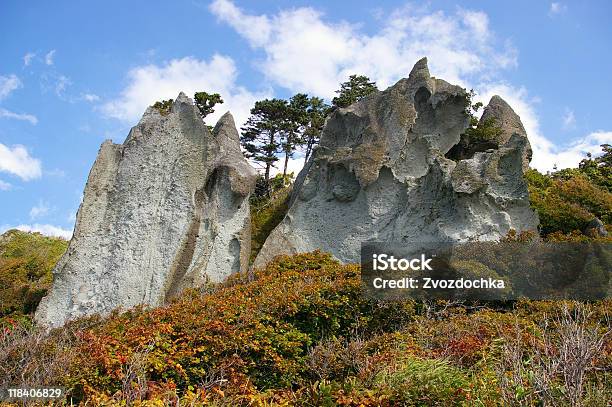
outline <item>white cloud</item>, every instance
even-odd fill
[[[0,233],[3,233],[8,230],[12,229],[16,229],[27,232],[37,232],[49,236],[59,237],[63,238],[67,240],[72,237],[72,231],[56,226],[48,224],[40,224],[36,223],[34,224],[23,224],[16,226],[4,226],[0,229]]]
[[[100,100],[100,98],[98,95],[89,93],[84,93],[86,94],[82,94],[82,99],[89,102],[95,102]]]
[[[12,148],[0,143],[0,171],[10,173],[19,177],[24,181],[28,181],[33,179],[40,178],[42,172],[40,160],[31,157],[25,147],[21,145],[15,145]]]
[[[575,141],[564,147],[559,149],[556,153],[556,159],[555,163],[559,169],[570,167],[577,167],[580,161],[585,158],[586,154],[589,153],[595,156],[602,154],[601,145],[604,144],[612,144],[612,131],[597,131],[589,134],[582,138]]]
[[[214,1],[210,6],[211,11],[221,19],[226,22],[230,23],[235,30],[249,41],[254,46],[262,46],[267,42],[272,33],[272,28],[270,19],[266,15],[258,16],[254,16],[246,15],[243,11],[239,9],[230,1]]]
[[[24,66],[28,66],[30,65],[32,60],[36,55],[36,53],[30,52],[26,53],[23,58]]]
[[[11,184],[6,182],[2,180],[0,180],[0,191],[7,191],[11,189],[12,187],[12,185]]]
[[[52,72],[45,72],[41,74],[40,79],[41,90],[45,93],[51,91],[55,93],[58,98],[66,100],[71,101],[71,99],[65,99],[65,92],[69,86],[73,84],[70,78],[62,74],[56,72],[50,71]]]
[[[53,50],[49,51],[45,56],[45,64],[48,65],[53,65],[54,63],[54,59],[56,51],[54,48]]]
[[[61,97],[68,86],[72,84],[71,80],[67,77],[63,75],[60,75],[57,79],[55,85],[55,91],[56,95]]]
[[[485,104],[494,93],[502,96],[520,116],[526,128],[533,150],[532,166],[544,171],[552,169],[555,164],[560,168],[577,165],[587,151],[598,151],[600,136],[589,135],[563,147],[555,146],[540,130],[539,119],[534,107],[539,99],[529,96],[526,89],[500,81],[499,76],[506,69],[517,66],[517,52],[508,41],[500,43],[491,29],[487,14],[479,11],[460,9],[452,13],[408,6],[394,11],[380,20],[383,25],[374,33],[364,33],[360,27],[343,22],[327,22],[322,13],[311,7],[289,8],[267,16],[250,14],[239,8],[230,0],[214,0],[209,9],[221,21],[228,24],[255,49],[264,52],[257,66],[272,82],[295,92],[305,92],[328,98],[334,97],[334,91],[350,74],[359,73],[369,76],[383,89],[409,73],[414,63],[426,55],[432,75],[463,86],[476,89]],[[567,6],[554,2],[550,9],[557,13],[565,11]]]
[[[230,110],[234,116],[237,126],[245,122],[255,101],[270,96],[271,92],[253,93],[236,84],[237,70],[233,60],[227,56],[215,55],[209,61],[188,57],[172,60],[160,66],[152,64],[134,68],[128,74],[128,84],[117,99],[104,104],[103,111],[108,115],[129,122],[136,122],[144,112],[147,107],[159,100],[175,98],[181,90],[191,97],[196,91],[216,92],[220,94],[224,100],[223,104],[215,108],[215,112],[205,119],[209,124],[213,124],[225,111]]]
[[[15,113],[0,107],[0,117],[19,120],[23,121],[27,121],[34,125],[38,124],[38,120],[36,116],[29,114],[25,114]]]
[[[549,16],[553,17],[552,16],[564,13],[567,9],[567,6],[559,2],[552,2],[550,5],[549,12]]]
[[[332,97],[339,84],[347,79],[350,74],[359,73],[369,76],[383,89],[409,73],[414,63],[423,56],[428,56],[432,74],[452,82],[464,83],[471,77],[488,77],[494,75],[498,70],[516,65],[516,51],[508,44],[498,44],[490,29],[487,15],[481,12],[462,10],[449,14],[408,7],[397,10],[390,14],[381,28],[373,34],[366,34],[357,27],[344,22],[328,22],[320,12],[310,7],[294,8],[280,11],[273,15],[251,15],[238,8],[229,0],[215,0],[209,8],[220,20],[230,25],[256,49],[261,49],[266,57],[258,63],[259,69],[273,82],[294,92],[305,92],[328,98]]]
[[[612,132],[598,131],[562,146],[557,146],[542,134],[537,114],[533,106],[535,102],[533,98],[530,98],[527,91],[524,87],[516,88],[506,83],[496,83],[479,85],[479,100],[486,104],[493,95],[500,95],[512,108],[519,115],[528,135],[533,152],[531,166],[543,172],[550,171],[555,167],[559,169],[577,166],[587,153],[598,154],[601,150],[600,145],[606,143],[612,143]]]
[[[50,209],[47,203],[41,200],[40,200],[37,205],[36,205],[30,209],[29,215],[31,220],[34,220],[47,215],[48,214]]]
[[[16,75],[12,74],[7,76],[0,75],[0,100],[1,100],[7,97],[15,90],[22,87],[22,83]]]
[[[565,130],[569,130],[575,128],[576,121],[574,111],[566,107],[562,120],[562,128]]]

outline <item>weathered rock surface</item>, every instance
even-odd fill
[[[509,141],[513,134],[517,134],[524,137],[526,141],[526,145],[522,156],[523,170],[526,171],[529,167],[529,163],[532,157],[532,150],[528,140],[526,131],[518,115],[513,110],[501,97],[494,95],[491,99],[489,103],[485,108],[479,122],[482,123],[491,118],[493,119],[495,123],[501,130],[500,134],[495,141],[501,146]]]
[[[406,78],[384,91],[375,93],[344,109],[338,109],[326,122],[319,146],[296,180],[290,208],[286,216],[267,239],[255,261],[255,267],[261,267],[278,254],[300,252],[318,249],[330,252],[343,262],[358,262],[361,242],[370,241],[417,242],[440,241],[494,240],[507,234],[509,230],[537,230],[538,219],[529,206],[527,186],[523,178],[523,159],[531,157],[529,143],[519,118],[500,97],[493,97],[484,114],[495,119],[503,131],[497,148],[475,152],[471,158],[455,161],[445,158],[445,154],[457,143],[468,124],[465,90],[430,76],[426,59],[421,59]]]
[[[255,173],[240,151],[238,134],[232,116],[227,112],[219,121],[211,134],[191,100],[181,93],[167,114],[150,107],[122,145],[104,142],[89,175],[73,236],[68,249],[54,270],[54,282],[49,294],[41,302],[35,316],[37,321],[47,326],[56,326],[76,317],[97,313],[105,314],[118,307],[127,308],[140,304],[159,305],[185,288],[211,281],[219,281],[231,273],[245,271],[250,249],[250,225],[248,199],[254,185]]]
[[[604,223],[598,218],[593,218],[587,225],[584,232],[587,236],[594,237],[604,237],[609,236]]]

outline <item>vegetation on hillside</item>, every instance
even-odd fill
[[[594,158],[591,153],[588,153],[586,158],[580,162],[578,168],[574,168],[564,169],[556,172],[557,177],[567,179],[577,175],[581,175],[585,177],[591,182],[597,186],[612,193],[612,145],[608,144],[602,144],[602,154]]]
[[[16,327],[5,331],[0,342],[0,385],[63,385],[68,389],[72,401],[98,405],[155,405],[172,403],[219,405],[354,406],[468,406],[547,405],[553,400],[562,405],[606,405],[612,395],[612,375],[607,368],[612,364],[609,301],[590,305],[556,302],[522,302],[498,310],[448,303],[378,302],[362,294],[359,266],[339,264],[326,254],[314,253],[280,257],[246,281],[235,277],[205,294],[193,290],[167,306],[154,309],[135,309],[103,319],[93,318],[79,320],[46,336]]]
[[[67,243],[64,239],[43,236],[38,233],[31,233],[14,230],[9,230],[0,236],[0,321],[9,317],[14,318],[30,314],[34,311],[40,300],[46,293],[50,286],[52,279],[51,271],[67,247]]]
[[[289,181],[293,175],[291,172],[291,177],[283,177],[280,173],[274,178],[270,184],[270,190],[266,189],[259,194],[254,194],[250,200],[251,232],[251,252],[250,261],[252,262],[258,254],[266,239],[275,227],[282,221],[288,210],[291,193],[293,188]],[[268,186],[262,178],[259,183],[263,183]]]
[[[612,403],[612,301],[606,300],[592,303],[531,301],[475,303],[412,301],[381,302],[363,294],[358,265],[341,265],[325,253],[315,252],[282,257],[248,276],[232,276],[223,284],[188,291],[168,305],[154,309],[138,308],[106,317],[83,318],[48,333],[28,323],[31,314],[51,283],[51,270],[68,245],[64,240],[11,230],[0,237],[0,386],[64,386],[68,391],[67,402],[97,405],[334,406],[601,406]],[[612,232],[612,194],[610,190],[611,147],[605,144],[603,156],[585,158],[578,168],[543,174],[531,169],[526,173],[532,207],[540,214],[541,234],[548,241],[612,240],[593,233],[587,228],[596,217]],[[291,194],[293,173],[258,180],[257,192],[251,197],[252,261],[268,236],[285,215]],[[534,234],[511,232],[505,240],[526,242],[535,238]],[[212,109],[217,96],[205,94],[199,99],[204,109]],[[494,127],[485,129],[472,122],[476,139],[486,142],[478,133],[496,131]]]
[[[548,174],[542,174],[531,168],[525,175],[529,188],[531,206],[538,212],[540,220],[540,231],[545,236],[557,237],[570,234],[577,236],[584,235],[590,222],[597,218],[602,221],[611,232],[610,226],[612,222],[612,193],[607,187],[612,160],[612,151],[609,145],[603,145],[604,155],[596,158],[588,157],[581,162],[579,168],[573,169],[566,169]]]
[[[137,308],[105,318],[82,318],[48,334],[14,318],[5,318],[0,339],[0,386],[65,385],[71,402],[98,405],[153,405],[168,404],[253,406],[537,406],[541,405],[602,406],[612,401],[612,333],[610,300],[593,303],[520,301],[482,305],[441,302],[379,302],[363,294],[357,265],[340,265],[327,254],[317,252],[292,256],[283,256],[244,280],[236,276],[217,286],[185,293],[168,306],[152,309]],[[581,232],[577,220],[597,215],[609,222],[601,189],[582,173],[567,177],[530,171],[527,175],[533,203],[543,219],[543,234],[550,240],[592,239]],[[20,285],[10,279],[34,268],[48,288],[52,266],[66,247],[66,241],[14,231],[7,233],[0,246],[3,271],[9,263],[17,273],[2,273],[15,288]],[[291,187],[279,173],[270,190],[252,198],[253,258],[265,239],[286,213]],[[568,214],[561,216],[554,196],[569,205]],[[523,241],[534,237],[514,234],[507,239]],[[28,313],[31,307],[14,308],[12,313]],[[18,299],[18,289],[1,292]]]

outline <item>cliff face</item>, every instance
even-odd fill
[[[55,268],[53,285],[47,297],[43,299],[36,313],[36,321],[48,326],[62,325],[66,320],[95,313],[105,314],[118,307],[127,308],[140,304],[159,305],[186,288],[210,281],[220,281],[229,274],[246,270],[250,246],[248,198],[254,186],[255,173],[240,152],[239,139],[232,116],[228,112],[221,118],[211,134],[190,99],[181,93],[165,115],[150,107],[123,144],[103,143],[88,179],[73,236],[66,253]]]
[[[461,88],[430,76],[425,58],[416,64],[409,76],[386,90],[370,95],[350,107],[336,110],[326,122],[319,146],[296,180],[290,208],[285,218],[269,236],[255,261],[255,267],[261,267],[278,254],[302,252],[318,249],[330,252],[343,262],[359,262],[360,242],[369,241],[418,242],[437,241],[494,240],[507,234],[508,230],[536,230],[538,218],[529,207],[527,186],[523,178],[523,166],[531,157],[529,142],[519,118],[503,100],[496,96],[485,110],[486,118],[492,117],[502,130],[496,141],[497,147],[474,153],[457,161],[444,157],[458,143],[467,126],[469,117],[465,110],[467,93]]]

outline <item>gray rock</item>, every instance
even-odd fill
[[[605,237],[609,235],[604,224],[599,218],[595,218],[589,222],[586,227],[584,231],[588,236],[595,237]]]
[[[505,131],[497,147],[474,153],[473,157],[456,162],[444,156],[459,140],[468,123],[465,90],[430,76],[425,58],[415,65],[409,76],[386,90],[372,94],[349,107],[335,111],[327,121],[322,134],[320,145],[297,178],[288,213],[267,239],[255,261],[254,267],[261,267],[277,255],[319,249],[330,252],[342,262],[359,262],[361,242],[368,241],[417,242],[440,241],[497,240],[511,229],[518,231],[536,230],[539,220],[529,206],[527,186],[523,178],[523,157],[529,157],[529,143],[519,119],[501,98],[495,96],[486,110],[487,117],[494,117]]]
[[[503,145],[509,141],[513,134],[517,134],[523,137],[527,140],[525,149],[523,153],[523,170],[526,171],[529,167],[529,163],[532,157],[532,150],[527,137],[526,132],[520,118],[508,104],[498,95],[494,95],[490,100],[489,104],[486,106],[480,119],[480,124],[491,117],[494,121],[496,126],[501,127],[501,132],[496,141],[499,145]]]
[[[192,101],[181,93],[166,115],[150,107],[122,145],[104,142],[89,175],[73,236],[68,249],[54,270],[54,280],[50,292],[41,302],[35,316],[37,322],[51,327],[80,316],[98,313],[105,314],[119,307],[126,308],[141,304],[160,305],[186,288],[221,280],[229,274],[246,270],[250,248],[250,224],[248,198],[254,186],[255,172],[246,161],[240,151],[238,134],[232,117],[228,112],[220,119],[212,133],[206,127]]]

